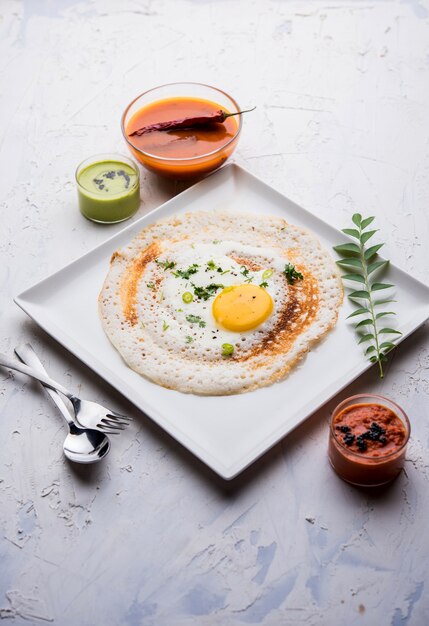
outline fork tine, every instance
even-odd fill
[[[116,421],[114,422],[119,422],[129,424],[132,422],[132,419],[129,419],[116,416],[112,414],[106,414],[105,418],[106,417],[110,419]]]
[[[105,417],[104,417],[100,420],[102,424],[105,424],[111,427],[115,428],[118,426],[123,426],[125,427],[129,425],[128,422],[124,422],[120,420],[113,419]]]
[[[102,424],[106,424],[113,425],[116,423],[115,420],[112,419],[107,417],[108,416],[105,416],[99,419]]]
[[[116,418],[126,419],[131,421],[133,418],[127,415],[121,414],[113,410],[109,410],[110,412],[109,414]]]
[[[98,430],[106,434],[119,435],[121,429],[114,429],[110,427],[105,426],[105,425],[100,424],[98,425],[97,426]]]
[[[124,426],[128,426],[132,423],[124,420],[119,419],[115,417],[111,417],[110,415],[102,418],[107,422],[111,422],[113,424],[120,424]]]
[[[107,427],[108,428],[112,428],[115,430],[124,430],[126,426],[126,424],[118,424],[115,422],[110,421],[112,420],[101,420],[99,426],[103,428]]]

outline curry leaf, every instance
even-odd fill
[[[376,319],[380,319],[380,318],[385,316],[396,315],[396,313],[391,311],[387,311],[385,312],[381,312],[376,314]]]
[[[359,327],[372,325],[373,321],[372,319],[368,318],[369,319],[365,319],[356,324],[355,328],[359,328]]]
[[[375,339],[374,335],[369,333],[362,336],[361,337],[358,343],[360,344],[367,341],[374,339]]]
[[[355,254],[360,255],[360,248],[357,244],[353,243],[346,243],[348,244],[344,244],[333,247],[335,251],[342,254],[345,253],[351,253]]]
[[[384,261],[376,261],[372,263],[369,264],[367,268],[367,273],[370,274],[372,273],[381,267],[387,265],[389,262],[386,260],[382,260]]]
[[[342,267],[357,267],[361,269],[363,268],[363,265],[361,260],[357,258],[351,258],[347,259],[342,259],[336,263]]]
[[[342,232],[346,234],[355,238],[360,239],[360,234],[358,230],[354,229],[349,229],[347,228],[342,230]]]
[[[375,283],[371,286],[371,290],[372,292],[384,289],[390,288],[394,286],[393,284],[381,283]]]
[[[369,247],[369,248],[365,250],[364,257],[366,260],[370,260],[384,245],[383,243]]]
[[[363,230],[372,223],[375,218],[376,217],[373,216],[366,218],[361,221],[361,225],[360,226],[362,230]]]
[[[342,276],[343,280],[349,280],[365,284],[365,280],[363,276],[359,274],[347,274]]]
[[[396,346],[394,343],[390,342],[387,341],[380,344],[379,348],[381,349],[379,350],[389,350],[396,347]]]
[[[361,235],[360,240],[362,244],[364,244],[378,231],[374,230],[372,231],[367,231]]]
[[[348,297],[352,299],[363,299],[361,298],[368,299],[369,297],[369,292],[365,290],[358,290],[360,291],[355,291],[351,293],[350,293]]]
[[[363,314],[364,313],[370,313],[370,311],[369,309],[365,307],[361,307],[356,310],[347,317],[347,319],[351,317],[352,317]]]
[[[380,300],[375,300],[373,303],[374,306],[380,306],[384,304],[392,303],[396,302],[396,300],[390,299],[384,299]]]

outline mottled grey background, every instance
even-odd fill
[[[427,326],[418,331],[395,352],[382,382],[372,370],[317,413],[232,484],[224,483],[40,330],[12,303],[13,296],[118,231],[122,226],[101,227],[84,220],[77,211],[73,173],[78,162],[95,152],[126,151],[118,125],[122,110],[135,95],[155,85],[180,80],[203,81],[231,92],[241,104],[259,107],[247,120],[235,160],[338,228],[348,224],[352,211],[375,214],[390,258],[419,279],[428,280],[429,139],[429,5],[427,1],[324,0],[294,1],[262,0],[146,1],[0,0],[0,181],[1,217],[0,226],[1,350],[8,353],[23,339],[34,343],[50,373],[78,392],[135,415],[134,425],[117,440],[107,461],[99,467],[79,468],[64,462],[61,449],[65,431],[59,414],[35,384],[20,376],[0,370],[0,618],[14,625],[49,622],[66,626],[116,625],[133,626],[219,625],[424,626],[429,623],[428,582],[429,511],[428,398],[429,343]],[[357,391],[380,392],[398,401],[411,416],[413,434],[404,474],[385,491],[368,492],[345,485],[332,473],[326,457],[327,416],[338,399]],[[140,216],[184,188],[143,173]]]

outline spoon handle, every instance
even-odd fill
[[[40,374],[33,369],[23,364],[11,359],[6,355],[0,352],[0,365],[1,365],[20,372],[34,378],[48,387],[60,392],[71,400],[74,396],[64,387],[48,376],[49,375]]]
[[[15,353],[23,362],[31,367],[40,374],[47,375],[46,371],[40,360],[29,342],[15,348]],[[41,383],[56,405],[69,426],[76,425],[72,418],[68,409],[58,392],[47,386],[41,382]]]

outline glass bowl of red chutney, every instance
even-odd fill
[[[328,452],[330,463],[337,474],[345,481],[360,487],[377,487],[388,483],[395,479],[403,469],[407,444],[410,436],[410,422],[402,408],[394,402],[382,396],[374,394],[359,394],[346,399],[335,408],[331,416]]]
[[[237,145],[242,126],[242,118],[239,107],[235,100],[224,91],[201,83],[184,82],[168,84],[151,89],[138,96],[128,105],[123,114],[121,124],[123,136],[132,154],[145,168],[162,176],[177,179],[191,179],[201,177],[217,169],[227,160]],[[211,118],[220,111],[230,114],[223,122],[192,125],[167,129],[156,129],[157,125],[191,119]]]

